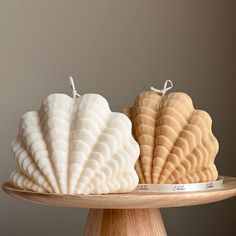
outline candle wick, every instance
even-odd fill
[[[165,95],[167,91],[168,91],[174,87],[172,86],[174,86],[172,81],[170,80],[166,80],[162,89],[157,89],[154,87],[150,87],[151,90],[155,92],[162,94],[160,95]],[[169,83],[169,87],[168,85]]]
[[[80,95],[78,94],[76,89],[75,88],[74,80],[72,76],[69,76],[69,80],[71,85],[73,98],[80,97]]]

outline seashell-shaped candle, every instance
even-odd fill
[[[172,81],[167,80],[162,90],[151,88],[154,91],[145,91],[140,93],[136,99],[133,107],[124,109],[123,112],[131,119],[133,126],[133,134],[140,146],[140,157],[136,163],[135,168],[139,176],[140,183],[153,184],[161,184],[196,183],[217,180],[218,174],[214,161],[219,148],[218,142],[212,133],[211,127],[212,123],[211,117],[204,111],[194,109],[191,98],[187,94],[180,92],[176,92],[165,95],[166,91],[173,87]],[[167,86],[170,82],[170,87]]]
[[[11,175],[11,179],[15,185],[23,189],[41,192],[59,193],[66,194],[100,194],[132,191],[138,185],[138,177],[134,167],[136,161],[139,155],[139,146],[132,136],[131,131],[131,122],[123,113],[111,112],[107,100],[103,97],[97,94],[87,94],[79,96],[75,90],[73,80],[71,79],[74,99],[64,94],[53,94],[48,96],[42,103],[40,110],[28,112],[23,115],[20,122],[18,135],[16,139],[12,144],[12,150],[17,166]]]

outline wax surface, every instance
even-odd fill
[[[187,94],[178,92],[170,93],[164,96],[152,91],[144,91],[139,94],[136,99],[133,108],[123,110],[130,118],[133,124],[133,133],[140,146],[141,154],[136,164],[136,170],[138,173],[141,183],[154,184],[168,184],[193,183],[215,181],[218,176],[218,172],[214,162],[219,149],[219,144],[212,132],[212,120],[210,116],[207,112],[200,110],[196,110],[193,105],[192,100]]]
[[[111,112],[108,103],[104,97],[96,94],[87,94],[83,95],[78,98],[72,98],[64,94],[51,94],[43,101],[39,111],[33,111],[25,113],[20,120],[18,136],[12,144],[12,150],[17,166],[15,170],[11,173],[11,178],[14,184],[21,188],[41,192],[51,192],[67,194],[100,194],[105,193],[128,192],[133,190],[138,185],[138,177],[134,168],[135,163],[139,155],[139,146],[132,136],[131,131],[131,122],[123,113]]]

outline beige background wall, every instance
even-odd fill
[[[214,121],[214,132],[220,143],[220,151],[216,162],[220,174],[236,176],[236,126],[235,119],[236,115],[235,104],[236,32],[235,1],[224,0],[176,1],[144,0],[113,1],[109,0],[89,1],[32,1],[0,0],[0,9],[0,125],[0,182],[7,180],[14,165],[10,151],[10,144],[16,133],[18,119],[24,112],[38,108],[42,99],[49,94],[55,92],[71,93],[66,78],[70,75],[74,76],[79,93],[94,92],[102,94],[109,100],[112,110],[120,110],[123,106],[131,105],[138,92],[148,89],[150,85],[161,87],[166,79],[171,78],[175,85],[174,91],[184,91],[191,95],[197,108],[205,109],[211,114]],[[81,235],[87,212],[85,209],[64,209],[35,205],[9,197],[1,191],[0,196],[0,236]],[[236,198],[225,201],[203,206],[169,209],[163,210],[168,233],[172,236],[203,236],[220,235],[231,236],[236,235]]]

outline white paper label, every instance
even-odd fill
[[[133,192],[149,192],[147,193],[154,192],[183,192],[202,191],[218,189],[221,189],[223,186],[223,177],[219,177],[218,180],[210,182],[195,183],[187,184],[139,184]]]

